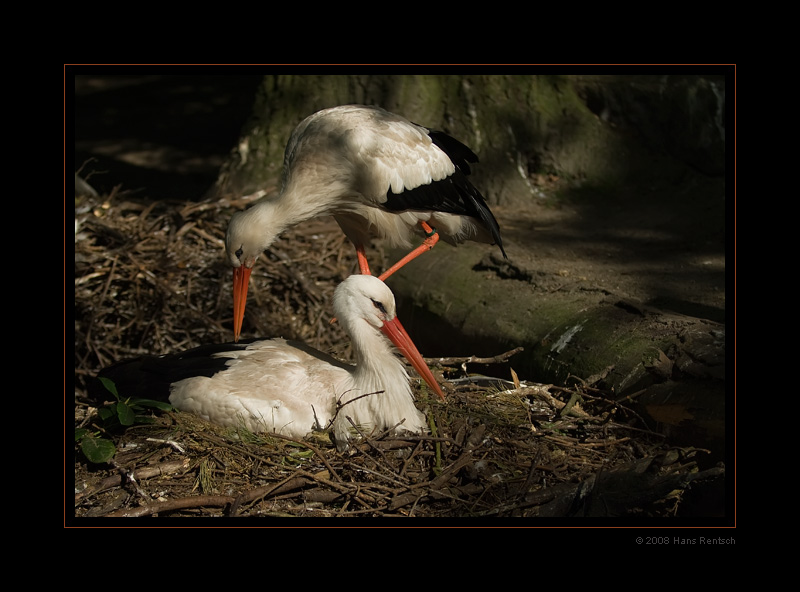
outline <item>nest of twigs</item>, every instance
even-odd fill
[[[76,197],[75,285],[75,427],[92,427],[115,443],[116,455],[103,465],[90,463],[75,444],[75,516],[276,516],[554,517],[573,516],[664,517],[682,515],[690,488],[719,479],[723,469],[698,470],[700,450],[670,447],[661,435],[651,432],[633,410],[580,380],[568,386],[475,379],[485,360],[430,360],[448,395],[444,404],[421,390],[417,401],[429,418],[431,434],[414,438],[369,434],[341,454],[324,432],[299,440],[220,427],[183,412],[152,412],[151,422],[105,432],[98,420],[96,402],[87,399],[86,380],[104,366],[135,355],[167,353],[232,338],[231,270],[224,258],[223,239],[229,216],[248,202],[155,203],[118,190],[110,195]],[[322,219],[286,233],[253,271],[244,334],[299,339],[349,362],[349,344],[337,324],[331,324],[330,298],[336,285],[354,270],[354,251],[332,219]],[[371,255],[380,263],[380,250]]]

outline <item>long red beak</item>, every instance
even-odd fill
[[[384,322],[381,331],[387,336],[403,355],[412,365],[417,372],[442,400],[445,400],[445,396],[412,340],[403,327],[398,318],[395,317],[393,320]]]
[[[234,322],[234,341],[238,342],[240,336],[244,315],[246,303],[246,298],[252,269],[242,265],[233,269],[233,286]]]

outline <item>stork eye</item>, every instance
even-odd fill
[[[379,301],[372,299],[371,300],[376,309],[378,309],[381,313],[386,314],[387,314],[387,312],[383,304]]]
[[[241,259],[243,252],[243,248],[241,247],[235,251],[235,254],[238,259]]]

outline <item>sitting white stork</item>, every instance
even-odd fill
[[[395,429],[400,432],[421,433],[426,431],[425,416],[416,408],[405,365],[392,348],[392,342],[440,398],[444,400],[444,394],[413,343],[396,317],[394,297],[389,288],[377,277],[353,274],[338,286],[333,297],[334,312],[352,341],[356,364],[351,366],[300,343],[279,339],[257,340],[247,343],[202,346],[182,353],[143,357],[121,362],[101,371],[98,376],[113,380],[120,398],[137,397],[168,401],[178,409],[194,413],[212,422],[227,426],[242,426],[254,432],[274,432],[298,438],[305,437],[311,430],[331,427],[338,447],[343,450],[354,433],[353,423],[366,433]],[[92,397],[98,399],[104,396],[98,381],[92,383]]]
[[[317,216],[332,215],[356,248],[361,274],[371,274],[363,248],[372,237],[387,239],[392,247],[411,248],[414,234],[426,235],[424,242],[379,277],[385,279],[413,258],[433,247],[440,235],[447,243],[456,244],[468,240],[497,244],[505,256],[497,222],[480,193],[466,178],[470,171],[469,163],[477,162],[477,156],[465,145],[444,133],[430,130],[377,107],[350,105],[321,110],[304,119],[291,134],[285,152],[281,189],[279,195],[261,200],[245,211],[234,214],[227,229],[226,244],[227,254],[234,269],[234,339],[239,340],[250,274],[259,255],[269,247],[284,230]]]

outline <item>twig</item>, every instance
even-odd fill
[[[113,278],[117,263],[117,256],[112,261],[111,268],[108,274],[108,276],[100,296],[97,302],[100,303],[104,302],[106,296]],[[91,345],[91,335],[95,319],[94,313],[90,318],[85,337],[85,341],[87,345]]]
[[[315,447],[310,444],[307,440],[303,440],[277,433],[265,433],[266,436],[290,441],[305,447],[312,451],[322,462],[331,474],[337,481],[342,482],[342,480],[334,470],[322,453]],[[218,438],[205,435],[206,438],[226,447],[239,452],[243,452],[262,461],[269,462],[261,457],[247,450],[230,444]]]
[[[150,442],[162,443],[167,444],[170,446],[176,451],[182,454],[185,454],[185,449],[178,443],[173,440],[168,439],[150,438],[145,439]]]
[[[158,502],[134,508],[128,508],[119,510],[105,515],[107,517],[138,517],[184,509],[198,507],[205,507],[209,506],[216,507],[225,506],[233,503],[235,498],[228,496],[199,495],[172,500],[164,502]]]
[[[371,438],[362,432],[362,430],[355,424],[350,416],[346,416],[346,419],[368,444],[368,445],[379,453],[384,462],[382,463],[375,459],[375,463],[391,473],[392,469],[387,465],[391,464],[384,454],[383,450],[376,446]],[[405,422],[405,418],[393,426],[377,437],[378,440],[390,433]],[[396,475],[401,479],[401,475]]]
[[[181,459],[181,460],[165,462],[155,466],[138,469],[133,472],[134,477],[141,480],[162,475],[165,475],[187,470],[190,465],[190,459]],[[90,496],[111,488],[122,486],[125,482],[126,478],[122,473],[106,478],[94,487],[83,491],[75,495],[76,504],[77,503]]]
[[[237,516],[241,505],[266,497],[272,493],[301,488],[310,482],[308,479],[299,477],[294,472],[292,475],[277,483],[255,488],[248,491],[237,496],[231,505],[230,512],[230,516]]]
[[[113,458],[108,462],[119,471],[124,481],[130,483],[134,488],[137,494],[145,500],[149,500],[150,498],[145,491],[141,488],[133,471],[126,469],[117,463],[116,459]]]
[[[507,352],[491,357],[477,357],[477,356],[461,357],[424,358],[425,362],[429,364],[456,365],[462,365],[472,363],[487,364],[504,363],[512,356],[523,351],[524,347],[518,347]]]

